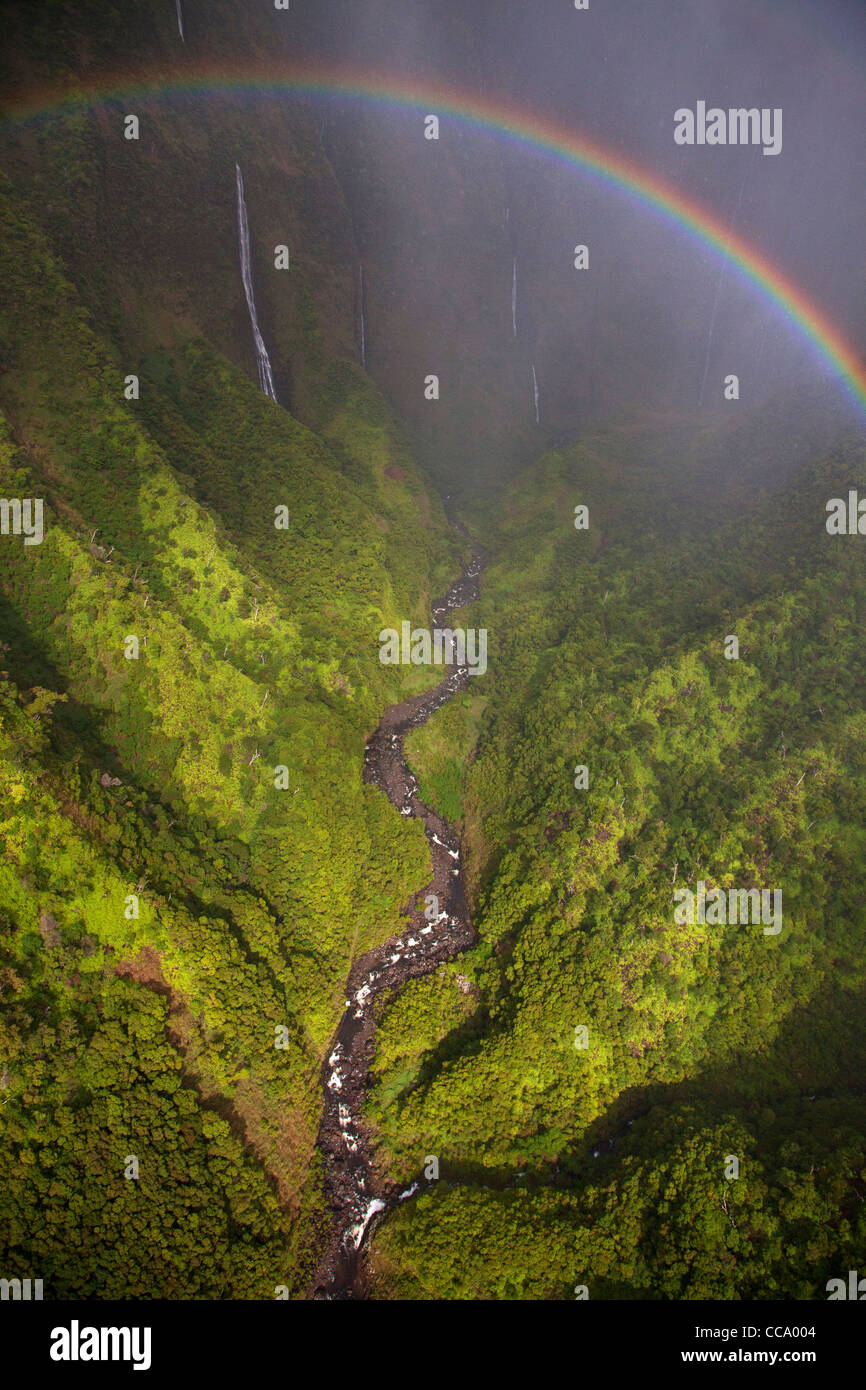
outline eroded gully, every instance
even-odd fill
[[[364,779],[381,788],[404,816],[417,818],[425,827],[433,868],[433,879],[410,900],[403,912],[407,923],[401,934],[355,960],[346,985],[346,1007],[322,1069],[323,1111],[317,1140],[325,1171],[325,1189],[333,1216],[333,1231],[309,1294],[313,1299],[346,1299],[366,1296],[364,1249],[374,1229],[391,1210],[414,1193],[417,1182],[404,1189],[378,1175],[374,1163],[374,1138],[362,1117],[374,1052],[376,1003],[412,979],[427,974],[472,944],[474,933],[464,891],[460,844],[456,831],[418,798],[417,783],[404,757],[404,737],[469,683],[468,667],[455,666],[434,689],[387,708],[365,749]],[[464,572],[432,610],[432,626],[439,627],[446,614],[477,600],[483,553],[476,550]],[[429,895],[438,898],[438,916],[429,921],[424,910]]]

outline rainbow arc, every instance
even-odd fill
[[[410,110],[507,138],[527,149],[580,170],[639,203],[724,258],[742,278],[779,311],[832,368],[861,409],[866,413],[866,362],[825,313],[782,271],[706,208],[616,151],[531,113],[452,89],[403,79],[386,74],[320,68],[252,67],[230,73],[202,64],[186,70],[183,78],[155,79],[145,74],[114,80],[103,77],[97,86],[69,93],[59,89],[35,91],[18,100],[5,115],[15,123],[50,117],[68,107],[120,101],[170,99],[193,95],[204,98],[221,94],[252,97],[341,98],[404,111]]]

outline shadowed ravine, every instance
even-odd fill
[[[373,1165],[373,1139],[362,1119],[374,1049],[376,1002],[412,978],[425,975],[472,944],[474,933],[464,892],[459,837],[452,827],[418,798],[416,780],[404,760],[404,737],[470,681],[467,666],[457,666],[432,690],[387,708],[366,747],[364,779],[381,788],[401,813],[423,821],[433,864],[433,879],[411,899],[406,909],[406,926],[401,934],[355,960],[346,985],[347,1005],[322,1070],[323,1112],[317,1141],[325,1169],[325,1186],[334,1219],[333,1231],[309,1295],[316,1299],[341,1299],[365,1296],[363,1251],[370,1234],[387,1213],[416,1189],[414,1183],[406,1191],[377,1177]],[[476,550],[462,575],[432,608],[432,627],[438,627],[446,614],[478,598],[478,577],[484,564],[482,552]],[[439,916],[431,921],[423,914],[428,894],[438,897]]]

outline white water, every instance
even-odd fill
[[[252,327],[257,360],[259,384],[261,390],[273,400],[277,400],[270,360],[258,323],[251,276],[249,230],[242,175],[239,165],[236,164],[237,208],[239,242],[242,279]]]
[[[512,301],[512,316],[513,334],[516,339],[517,335],[517,257],[513,259]]]
[[[363,264],[359,268],[360,323],[361,333],[361,363],[363,368],[366,369],[366,324],[365,301],[365,281]]]
[[[540,424],[539,391],[535,365],[532,363],[532,377],[536,424]]]
[[[177,19],[179,32],[182,41],[185,42],[185,36],[184,36],[181,0],[176,0]]]
[[[355,1249],[359,1248],[368,1224],[374,1216],[385,1209],[385,1203],[379,1199],[371,1199],[360,1223],[351,1228],[350,1233]]]
[[[365,1032],[347,1019],[375,1022],[375,1011],[384,990],[430,968],[469,946],[474,935],[468,918],[446,910],[451,904],[451,890],[445,887],[444,909],[433,924],[413,912],[403,934],[377,948],[376,967],[350,975],[344,1002],[348,1015],[341,1026],[342,1036],[334,1040],[323,1075],[325,1110],[318,1143],[328,1166],[327,1185],[337,1216],[333,1242],[322,1264],[312,1297],[351,1297],[356,1275],[356,1257],[379,1218],[396,1204],[412,1197],[420,1186],[416,1181],[396,1197],[373,1195],[379,1182],[360,1114],[368,1082]],[[364,780],[382,788],[396,807],[415,797],[418,782],[403,761],[403,739],[408,729],[422,722],[453,693],[446,682],[427,695],[413,715],[395,724],[393,709],[388,711],[364,751]],[[457,582],[432,609],[433,626],[438,627],[448,612],[478,599],[476,580],[484,559],[477,553]],[[459,863],[460,848],[451,849],[452,831],[446,826],[442,837],[437,835],[416,803],[414,813],[422,820],[431,848],[436,875],[446,872],[446,861],[439,858],[444,849],[454,864]],[[401,964],[399,982],[389,968]],[[458,669],[448,681],[460,678]]]
[[[434,843],[445,849],[452,858],[459,859],[459,850],[452,850],[433,832],[431,832],[431,838]],[[440,919],[443,914],[440,914]]]

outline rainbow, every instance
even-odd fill
[[[15,124],[61,113],[65,109],[109,102],[143,101],[219,94],[257,98],[340,98],[439,116],[489,134],[505,136],[521,146],[589,174],[673,224],[731,263],[740,275],[782,314],[839,376],[858,406],[866,413],[866,361],[823,312],[786,275],[703,206],[616,151],[533,114],[454,89],[403,79],[387,73],[354,72],[341,69],[252,66],[229,75],[201,63],[177,79],[136,74],[64,93],[57,89],[44,89],[14,100],[4,115]]]

